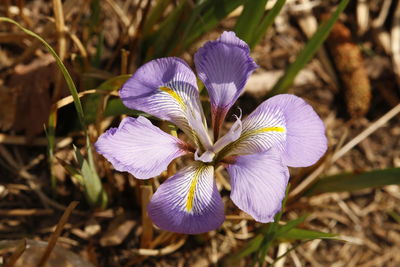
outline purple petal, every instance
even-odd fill
[[[196,77],[188,65],[182,60],[178,58],[171,57],[167,58],[162,58],[150,61],[139,68],[123,86],[120,91],[121,98],[124,104],[129,108],[143,111],[163,120],[167,120],[175,124],[188,134],[191,138],[196,139],[193,135],[188,118],[188,114],[200,119],[201,122],[205,122],[202,108],[200,103]]]
[[[214,180],[214,166],[196,163],[183,169],[167,180],[158,188],[148,206],[148,213],[153,222],[160,228],[164,230],[180,233],[191,234],[197,234],[213,230],[219,227],[224,222],[224,209],[222,201]]]
[[[275,96],[265,101],[260,105],[243,121],[243,128],[241,137],[227,148],[226,155],[259,153],[275,147],[283,152],[282,159],[285,165],[293,167],[305,167],[314,164],[326,152],[327,146],[327,140],[325,134],[325,128],[322,121],[310,105],[297,96],[286,94]]]
[[[114,167],[117,171],[126,171],[140,179],[146,179],[154,177],[165,171],[172,160],[187,153],[186,149],[187,145],[182,141],[175,137],[164,132],[157,127],[151,124],[149,120],[144,117],[132,118],[127,116],[120,124],[118,128],[112,128],[100,136],[95,144],[96,150],[106,158]]]
[[[250,154],[262,152],[274,147],[279,147],[283,151],[283,144],[286,139],[286,127],[284,114],[281,109],[274,107],[266,107],[262,104],[256,109],[242,122],[242,130],[241,135],[234,143],[230,144],[225,148],[226,152],[225,153],[230,155],[235,154]]]
[[[232,189],[231,194],[231,199],[239,208],[252,216],[257,221],[265,223],[272,222],[276,213],[281,209],[281,204],[284,197],[289,177],[288,169],[282,163],[279,151],[273,151],[272,149],[265,152],[249,155],[235,157],[235,163],[228,165],[227,170],[230,176]]]
[[[284,152],[282,157],[285,165],[293,167],[304,167],[309,166],[317,162],[325,153],[327,149],[327,139],[325,133],[325,127],[321,119],[311,106],[302,99],[294,95],[282,94],[273,97],[262,103],[258,109],[266,111],[272,109],[278,109],[282,111],[285,119],[286,131],[286,140],[283,148]]]
[[[195,55],[194,60],[199,77],[205,85],[209,94],[212,107],[212,113],[213,127],[218,129],[225,118],[227,112],[237,99],[242,91],[250,74],[258,67],[249,54],[249,49],[246,43],[236,37],[235,32],[224,32],[218,40],[208,42],[202,47],[198,51]]]

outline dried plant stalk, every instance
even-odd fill
[[[368,31],[369,27],[369,9],[367,0],[358,0],[356,9],[357,17],[358,34],[361,35],[365,34]]]
[[[400,2],[398,2],[393,16],[391,32],[391,42],[392,58],[394,71],[398,85],[400,85]]]
[[[141,240],[141,248],[148,248],[150,245],[152,241],[153,237],[153,225],[151,220],[148,215],[147,210],[147,206],[150,201],[153,194],[153,190],[151,185],[140,185],[141,193],[142,215],[142,224],[143,228]]]
[[[342,22],[336,22],[328,38],[328,46],[329,48],[339,74],[344,86],[347,110],[353,120],[355,118],[363,117],[369,110],[371,98],[371,85],[365,68],[363,64],[363,60],[361,52],[359,48],[352,40],[350,31]]]
[[[11,267],[15,266],[15,264],[20,257],[24,252],[27,244],[26,239],[22,239],[18,244],[15,250],[9,259],[5,266],[6,267]]]
[[[67,222],[72,212],[79,202],[78,201],[74,201],[70,203],[70,204],[64,212],[64,213],[58,223],[55,230],[50,237],[48,244],[45,251],[37,265],[39,267],[45,266],[46,263],[52,251],[56,244],[58,238],[61,234],[62,230]]]

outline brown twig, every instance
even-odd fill
[[[20,243],[18,243],[18,244],[12,255],[10,257],[8,261],[5,266],[6,267],[11,267],[15,266],[15,264],[20,257],[24,252],[27,244],[26,239],[22,239]]]
[[[43,254],[37,266],[38,267],[43,267],[47,261],[50,256],[50,255],[56,244],[57,240],[60,235],[63,228],[71,214],[74,208],[78,205],[79,201],[74,201],[69,204],[69,205],[63,214],[59,222],[58,223],[56,228],[52,235],[51,235],[44,253]]]

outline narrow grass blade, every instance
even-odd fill
[[[194,9],[192,13],[187,27],[184,28],[184,33],[183,37],[180,41],[181,45],[179,47],[176,51],[178,55],[179,54],[191,45],[195,40],[208,31],[216,27],[220,21],[226,17],[235,9],[244,3],[245,3],[245,0],[205,0],[207,1],[200,2]]]
[[[344,10],[348,4],[350,0],[342,0],[339,4],[337,8],[330,18],[319,27],[316,32],[308,42],[305,46],[303,50],[299,53],[294,63],[289,66],[284,75],[280,78],[271,91],[267,96],[270,96],[286,92],[289,86],[291,86],[296,76],[299,72],[311,59],[328,36],[334,24]]]
[[[277,0],[274,6],[273,7],[267,14],[259,24],[258,26],[254,31],[253,35],[251,39],[248,43],[251,48],[252,48],[260,41],[262,37],[269,28],[273,23],[275,19],[282,9],[284,5],[286,2],[286,0]]]
[[[372,187],[380,187],[388,185],[396,184],[400,184],[400,168],[392,168],[390,169],[376,170],[359,174],[349,173],[336,175],[322,178],[315,183],[304,195],[308,196],[328,192],[335,192],[352,191],[359,190]]]
[[[308,215],[304,215],[296,219],[292,220],[288,222],[284,225],[278,225],[277,229],[276,234],[277,237],[281,236],[288,232],[300,224],[304,222]]]
[[[235,266],[235,263],[240,260],[254,253],[259,250],[260,247],[264,238],[263,234],[258,234],[251,240],[241,249],[236,253],[226,258],[223,261],[222,265],[225,266]]]
[[[149,14],[145,20],[142,32],[143,36],[147,36],[153,29],[153,28],[156,23],[160,19],[168,5],[170,4],[171,0],[158,0],[157,2],[151,10]]]
[[[243,6],[243,10],[237,21],[234,29],[238,37],[247,43],[249,43],[252,41],[255,29],[260,23],[265,11],[265,6],[268,0],[260,0],[258,1],[246,1]]]
[[[281,239],[287,241],[303,240],[316,239],[333,239],[337,237],[337,235],[332,233],[328,233],[316,231],[297,228],[293,228],[283,233],[278,237]]]

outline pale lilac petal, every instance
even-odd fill
[[[327,147],[327,140],[325,134],[325,128],[323,122],[309,104],[297,96],[286,94],[275,96],[265,101],[243,121],[243,128],[241,137],[236,141],[225,149],[225,155],[242,154],[250,154],[265,151],[273,147],[278,149],[283,152],[282,157],[283,163],[288,166],[295,167],[304,167],[312,165],[321,158],[326,151]]]
[[[152,124],[147,118],[139,116],[137,119],[129,117],[125,118],[120,124],[118,128],[112,128],[100,136],[95,144],[96,151],[102,155],[113,165],[116,170],[129,172],[137,178],[142,179],[146,179],[154,177],[165,171],[172,160],[187,153],[187,145],[182,141],[175,137],[164,132]]]
[[[274,147],[278,147],[283,150],[285,139],[286,141],[286,124],[284,114],[282,110],[276,107],[264,107],[262,103],[257,109],[252,112],[248,117],[243,120],[241,136],[234,142],[225,147],[223,153],[227,155],[238,154],[242,155],[262,152]]]
[[[317,162],[325,153],[327,149],[327,139],[325,133],[325,127],[322,121],[318,115],[309,104],[308,104],[301,98],[294,95],[286,94],[282,94],[273,97],[264,102],[258,109],[263,110],[278,109],[282,111],[285,119],[286,131],[286,139],[283,150],[283,161],[285,165],[293,167],[304,167],[309,166]]]
[[[224,209],[221,197],[216,186],[214,178],[214,166],[196,163],[183,169],[167,180],[159,187],[153,196],[148,206],[148,212],[151,219],[161,229],[173,232],[189,234],[197,234],[217,229],[224,222]]]
[[[201,127],[206,128],[203,111],[200,103],[196,77],[188,65],[182,59],[172,57],[153,60],[141,66],[123,86],[119,92],[123,102],[128,108],[143,111],[161,119],[169,121],[173,123],[183,130],[188,136],[196,141],[197,136],[193,136],[193,131],[192,131],[188,116],[194,117],[202,123]]]
[[[252,216],[257,221],[264,223],[272,222],[276,213],[280,211],[282,201],[285,196],[286,187],[288,183],[289,175],[287,167],[283,165],[279,151],[273,151],[272,149],[265,152],[250,155],[238,156],[234,159],[235,162],[227,166],[227,170],[230,176],[232,190],[230,196],[232,200],[239,208]]]
[[[217,126],[218,129],[224,120],[227,112],[237,99],[242,91],[250,74],[258,67],[249,54],[249,49],[245,42],[236,37],[235,33],[231,32],[224,32],[218,40],[208,42],[202,47],[198,51],[195,55],[194,59],[199,78],[203,81],[209,93],[212,109],[212,116],[214,131]]]

